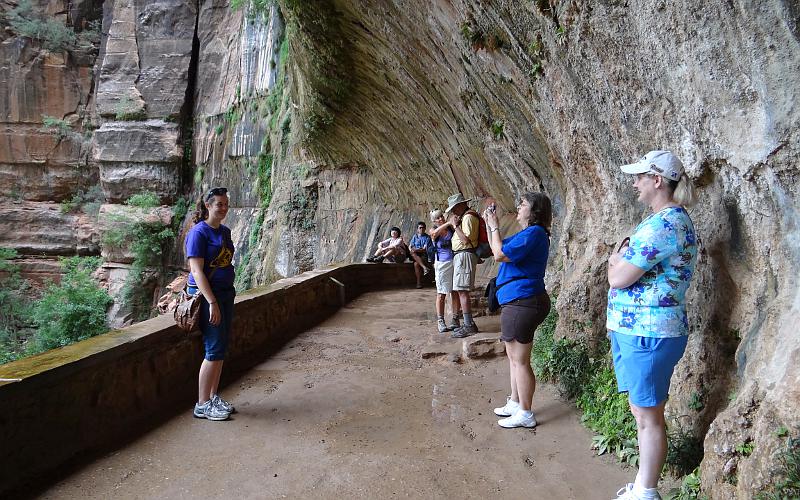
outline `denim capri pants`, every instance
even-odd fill
[[[209,306],[205,297],[202,298],[201,313],[201,328],[205,350],[205,359],[209,361],[217,361],[224,360],[227,351],[234,312],[234,301],[236,294],[235,288],[225,289],[217,289],[211,288],[219,306],[222,317],[218,325],[212,325],[209,321],[210,317]],[[193,287],[187,287],[190,294],[196,293],[197,288]]]
[[[656,338],[626,335],[610,331],[613,361],[619,392],[628,392],[630,403],[640,407],[654,407],[667,399],[669,390],[670,381],[674,368],[685,352],[688,336],[665,338]]]

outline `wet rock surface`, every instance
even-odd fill
[[[221,392],[239,410],[227,423],[192,419],[190,408],[132,443],[86,466],[43,493],[42,497],[124,498],[229,495],[248,497],[388,498],[394,496],[413,498],[553,498],[574,499],[607,498],[633,475],[605,457],[594,457],[589,449],[590,433],[581,427],[572,406],[556,398],[555,391],[546,385],[539,388],[533,405],[540,425],[534,430],[500,429],[491,408],[504,404],[509,380],[504,358],[465,362],[457,364],[419,358],[426,345],[439,339],[433,319],[418,320],[432,314],[433,294],[429,291],[398,290],[365,294],[347,305],[329,320],[297,337],[276,355],[230,382]],[[478,319],[478,326],[487,333],[495,327],[491,320]],[[440,340],[454,351],[461,350],[461,340]],[[396,306],[400,300],[408,305],[401,310]],[[578,470],[582,480],[574,480]]]

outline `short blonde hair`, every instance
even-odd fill
[[[430,218],[431,222],[433,222],[438,218],[444,215],[442,211],[438,209],[435,209],[430,212]]]

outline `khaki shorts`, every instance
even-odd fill
[[[438,294],[446,294],[452,292],[453,288],[453,283],[454,265],[452,260],[443,262],[437,260],[434,264],[436,287]]]
[[[469,291],[474,287],[477,262],[477,257],[474,253],[465,251],[455,253],[453,261],[454,267],[453,290],[458,291]]]

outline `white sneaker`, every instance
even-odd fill
[[[506,417],[512,416],[519,408],[519,402],[515,401],[508,397],[506,404],[502,407],[494,408],[494,412],[497,416]]]
[[[617,496],[614,500],[661,500],[661,496],[657,491],[651,495],[640,495],[635,492],[633,483],[628,483],[617,491]]]
[[[512,416],[498,420],[498,425],[505,428],[514,428],[519,427],[534,428],[537,424],[536,419],[531,411],[530,416],[525,416],[525,411],[520,408]]]

